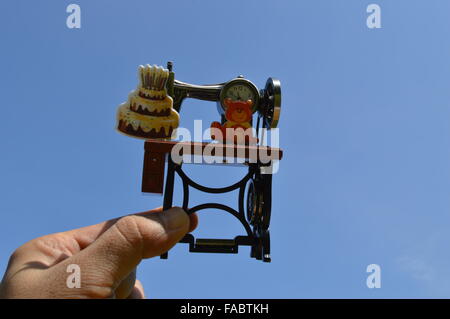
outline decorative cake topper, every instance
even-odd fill
[[[139,72],[139,84],[137,88],[129,94],[127,102],[120,105],[117,114],[117,129],[121,132],[127,135],[140,138],[159,138],[168,139],[172,138],[173,132],[179,125],[179,113],[173,109],[173,99],[167,95],[166,86],[169,76],[169,70],[156,66],[144,66],[140,65],[138,70]]]
[[[272,196],[272,164],[281,159],[283,150],[264,145],[264,131],[277,127],[280,114],[281,102],[281,86],[278,80],[269,78],[264,89],[260,90],[250,81],[241,76],[224,83],[208,85],[195,85],[175,80],[171,61],[166,69],[156,66],[139,66],[139,86],[129,94],[127,102],[120,105],[117,114],[117,129],[126,135],[146,139],[142,183],[142,192],[164,194],[163,210],[169,209],[173,203],[175,173],[179,176],[183,184],[183,209],[189,214],[206,209],[218,209],[229,213],[239,220],[245,229],[246,235],[237,236],[233,239],[195,239],[192,234],[187,234],[180,242],[189,244],[189,252],[218,253],[238,253],[239,246],[251,246],[250,257],[270,263],[270,237],[269,230]],[[182,169],[182,165],[190,163],[183,157],[180,162],[174,160],[176,149],[181,150],[183,156],[205,156],[206,150],[221,163],[228,164],[230,159],[242,159],[241,164],[248,166],[248,172],[239,182],[227,187],[214,188],[202,186],[190,179]],[[169,141],[179,124],[179,112],[184,98],[192,98],[216,102],[222,120],[212,122],[210,127],[213,143]],[[238,210],[219,203],[208,203],[189,207],[189,187],[205,192],[218,194],[239,190],[238,201]],[[255,126],[253,119],[255,112],[257,117]],[[167,258],[168,254],[164,253],[160,258]],[[165,180],[166,161],[167,163],[167,175]],[[212,163],[201,162],[207,165]]]

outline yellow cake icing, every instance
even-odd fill
[[[174,129],[178,127],[179,123],[179,114],[172,108],[169,116],[158,116],[160,117],[144,115],[132,111],[129,107],[129,103],[128,102],[121,105],[118,110],[117,117],[117,122],[122,121],[126,123],[126,125],[131,125],[136,132],[139,128],[146,133],[147,133],[154,129],[158,134],[162,128],[165,134],[169,137],[170,129]]]
[[[157,90],[147,89],[143,87],[139,86],[141,87],[138,87],[138,92],[142,95],[147,98],[158,99],[163,99],[166,95],[166,91],[164,90]]]
[[[162,100],[151,100],[140,97],[136,91],[133,91],[129,96],[129,101],[131,105],[136,105],[136,110],[140,105],[143,110],[146,110],[150,112],[161,112],[173,107],[173,101],[171,97],[166,95]]]

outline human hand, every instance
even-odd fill
[[[180,208],[174,208],[164,211],[159,208],[150,211],[131,215],[82,228],[40,237],[27,242],[16,250],[10,258],[6,272],[0,285],[0,298],[144,298],[144,291],[142,286],[136,278],[136,268],[141,260],[161,255],[172,247],[188,233],[196,228],[199,218],[194,214],[189,216]],[[67,271],[69,265],[79,265],[81,288],[68,288],[67,280],[71,273]]]

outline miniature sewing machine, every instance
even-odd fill
[[[139,87],[129,94],[127,102],[120,105],[117,115],[117,129],[127,135],[145,139],[142,184],[142,192],[163,194],[163,209],[172,208],[175,173],[181,178],[183,189],[183,198],[182,207],[188,214],[207,209],[218,209],[229,213],[239,220],[245,229],[246,235],[237,236],[233,239],[195,239],[192,234],[188,234],[179,242],[189,244],[189,252],[216,253],[238,253],[238,246],[251,246],[251,257],[270,263],[270,236],[269,231],[272,196],[272,168],[274,163],[282,158],[282,149],[262,145],[263,133],[277,126],[280,114],[281,100],[280,82],[273,78],[269,78],[264,89],[259,90],[253,83],[241,76],[224,83],[208,85],[194,85],[175,80],[172,63],[168,62],[167,69],[148,65],[139,67]],[[191,98],[216,102],[221,121],[211,123],[211,142],[173,141],[179,122],[179,112],[184,98]],[[239,159],[238,164],[248,166],[248,173],[239,181],[229,187],[213,188],[200,185],[186,175],[182,169],[183,159],[187,156],[204,156],[205,154],[216,159],[215,163],[228,164],[230,159]],[[206,203],[189,208],[189,187],[208,193],[226,193],[238,189],[237,210],[219,203]],[[212,165],[205,161],[201,165]],[[256,126],[253,116],[256,112]],[[166,252],[161,258],[168,258]]]

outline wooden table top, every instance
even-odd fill
[[[175,146],[180,155],[194,155],[217,156],[258,160],[262,158],[272,160],[281,160],[283,155],[283,150],[279,148],[272,148],[268,146],[250,145],[223,144],[221,143],[195,142],[185,142],[150,139],[145,141],[145,151],[160,153],[170,153]]]

